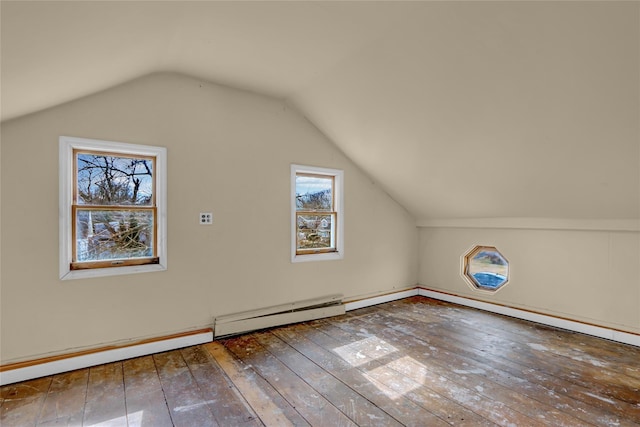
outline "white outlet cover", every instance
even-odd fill
[[[203,212],[199,214],[199,223],[202,225],[211,225],[213,222],[213,214],[210,212]]]

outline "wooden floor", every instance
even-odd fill
[[[0,405],[2,426],[200,426],[393,426],[591,426],[640,426],[640,348],[629,346],[420,297],[415,297],[351,312],[344,316],[270,330],[174,351],[113,363],[2,387]]]

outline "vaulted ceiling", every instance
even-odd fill
[[[1,1],[1,106],[4,121],[63,103],[156,71],[180,72],[217,83],[278,97],[296,108],[419,220],[455,218],[513,218],[640,219],[640,2],[404,2],[400,1],[220,2],[139,1],[123,2],[69,1],[19,2]]]

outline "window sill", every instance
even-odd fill
[[[163,271],[167,270],[166,266],[162,264],[149,264],[147,265],[140,265],[111,268],[98,268],[92,269],[72,270],[66,269],[66,271],[61,271],[60,280],[68,280],[111,276],[122,275]]]
[[[291,260],[292,263],[304,262],[321,261],[341,260],[344,257],[342,252],[335,252],[317,253],[294,255]]]

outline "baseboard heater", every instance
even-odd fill
[[[214,321],[214,339],[272,327],[341,315],[345,313],[345,307],[342,301],[343,294],[335,294],[317,298],[300,301],[249,311],[216,317]]]

